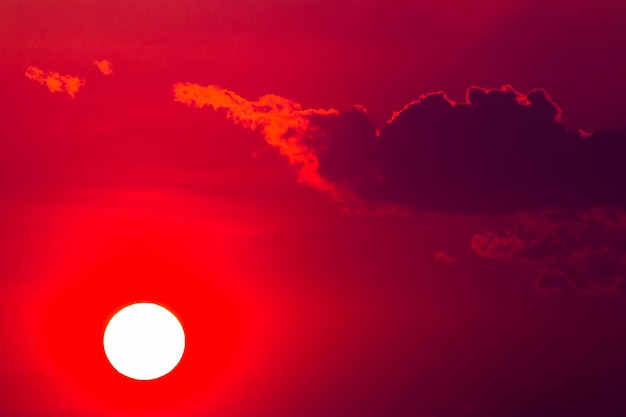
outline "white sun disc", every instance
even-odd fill
[[[185,348],[185,335],[182,325],[172,313],[162,306],[152,303],[136,303],[123,308],[112,317],[105,330],[103,340],[104,350],[107,358],[113,367],[120,373],[130,378],[138,380],[150,380],[158,378],[167,374],[175,368],[181,359]]]

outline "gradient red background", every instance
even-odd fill
[[[432,214],[377,215],[346,212],[340,203],[297,182],[295,170],[258,133],[232,124],[222,112],[188,107],[173,101],[172,83],[189,82],[222,86],[252,100],[268,92],[292,99],[306,108],[348,109],[356,103],[365,106],[372,122],[379,128],[397,111],[424,93],[441,90],[460,102],[471,85],[495,88],[510,83],[520,92],[543,87],[561,108],[566,126],[593,131],[622,128],[626,125],[626,8],[622,1],[443,1],[439,2],[274,0],[268,1],[10,1],[0,4],[0,89],[3,101],[0,119],[0,333],[0,414],[20,416],[124,415],[315,416],[487,416],[624,415],[626,374],[623,296],[584,293],[538,294],[524,266],[476,256],[469,244],[472,235],[504,224],[503,217]],[[126,380],[106,364],[99,339],[106,319],[128,302],[150,300],[172,307],[187,330],[189,346],[181,365],[167,378],[147,385]],[[74,100],[25,78],[23,72],[30,65],[87,79]],[[111,76],[102,75],[92,61],[109,58],[115,70]],[[437,262],[434,252],[450,253],[453,263]]]

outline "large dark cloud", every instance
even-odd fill
[[[304,109],[296,102],[274,95],[263,96],[256,101],[249,101],[233,92],[217,87],[178,82],[174,87],[176,101],[198,107],[207,106],[226,111],[227,116],[246,127],[260,130],[267,142],[285,155],[296,169],[302,182],[344,200],[358,198],[360,202],[403,205],[415,211],[467,215],[504,215],[530,209],[555,208],[582,208],[598,206],[624,206],[626,202],[623,184],[626,180],[626,130],[590,133],[566,128],[561,119],[561,110],[542,89],[523,94],[508,86],[490,90],[474,87],[468,89],[465,103],[450,101],[443,92],[427,94],[406,106],[378,131],[369,119],[364,108],[360,107],[347,111]]]
[[[626,205],[626,130],[592,133],[566,129],[560,118],[560,110],[541,89],[522,94],[507,86],[500,89],[488,90],[474,87],[468,90],[466,103],[455,103],[440,92],[423,96],[394,115],[378,134],[361,109],[343,113],[312,116],[307,141],[319,158],[319,174],[330,181],[354,191],[364,200],[385,203],[405,204],[415,211],[475,215],[511,214],[522,210],[546,208],[581,208],[597,206]]]
[[[364,108],[356,107],[348,111],[302,109],[299,104],[271,94],[252,102],[219,87],[180,83],[175,85],[175,100],[198,107],[206,106],[227,110],[227,116],[246,127],[260,130],[267,142],[286,156],[297,171],[301,181],[354,207],[405,208],[418,213],[438,213],[495,217],[505,221],[507,228],[475,234],[471,241],[472,250],[480,256],[524,265],[535,278],[537,290],[545,292],[579,291],[621,293],[626,289],[626,179],[626,129],[591,133],[567,128],[561,120],[561,110],[542,89],[523,94],[508,86],[490,90],[474,87],[468,89],[465,103],[453,102],[442,91],[425,95],[398,111],[379,132],[369,119]]]
[[[474,88],[468,89],[466,103],[455,103],[440,92],[423,96],[400,111],[377,133],[360,109],[333,115],[316,116],[311,119],[312,132],[310,142],[318,154],[320,175],[338,186],[351,189],[364,201],[405,205],[414,211],[499,217],[507,225],[499,230],[476,233],[471,240],[471,248],[479,256],[519,264],[532,276],[538,292],[584,292],[626,294],[626,130],[589,133],[566,128],[561,119],[561,110],[542,89],[522,94],[509,87],[492,90]]]

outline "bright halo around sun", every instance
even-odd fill
[[[113,367],[120,373],[130,378],[138,380],[151,380],[164,376],[174,369],[181,360],[185,347],[185,336],[183,328],[176,316],[162,306],[152,303],[136,303],[123,308],[112,317],[105,330],[103,340],[104,350],[107,358]]]

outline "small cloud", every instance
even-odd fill
[[[541,267],[534,271],[533,272],[536,278],[535,281],[535,289],[538,293],[549,294],[551,293],[556,294],[561,294],[574,292],[576,288],[576,285],[570,281],[567,273],[557,267]]]
[[[98,68],[102,74],[106,75],[108,76],[113,74],[113,71],[112,64],[109,60],[105,59],[101,60],[97,60],[93,62]]]
[[[434,254],[434,258],[437,263],[446,264],[450,264],[454,263],[454,258],[450,255],[442,251],[436,251]]]
[[[513,259],[526,248],[526,242],[514,233],[510,231],[506,231],[500,234],[494,233],[490,231],[483,231],[485,232],[475,234],[472,238],[470,244],[473,251],[480,256],[491,259],[499,259],[508,260]]]
[[[81,89],[85,82],[85,80],[75,76],[67,75],[61,75],[60,73],[51,71],[45,71],[37,67],[29,66],[25,72],[25,76],[29,79],[36,81],[43,85],[47,86],[50,92],[65,92],[73,98],[75,98],[76,93]]]

